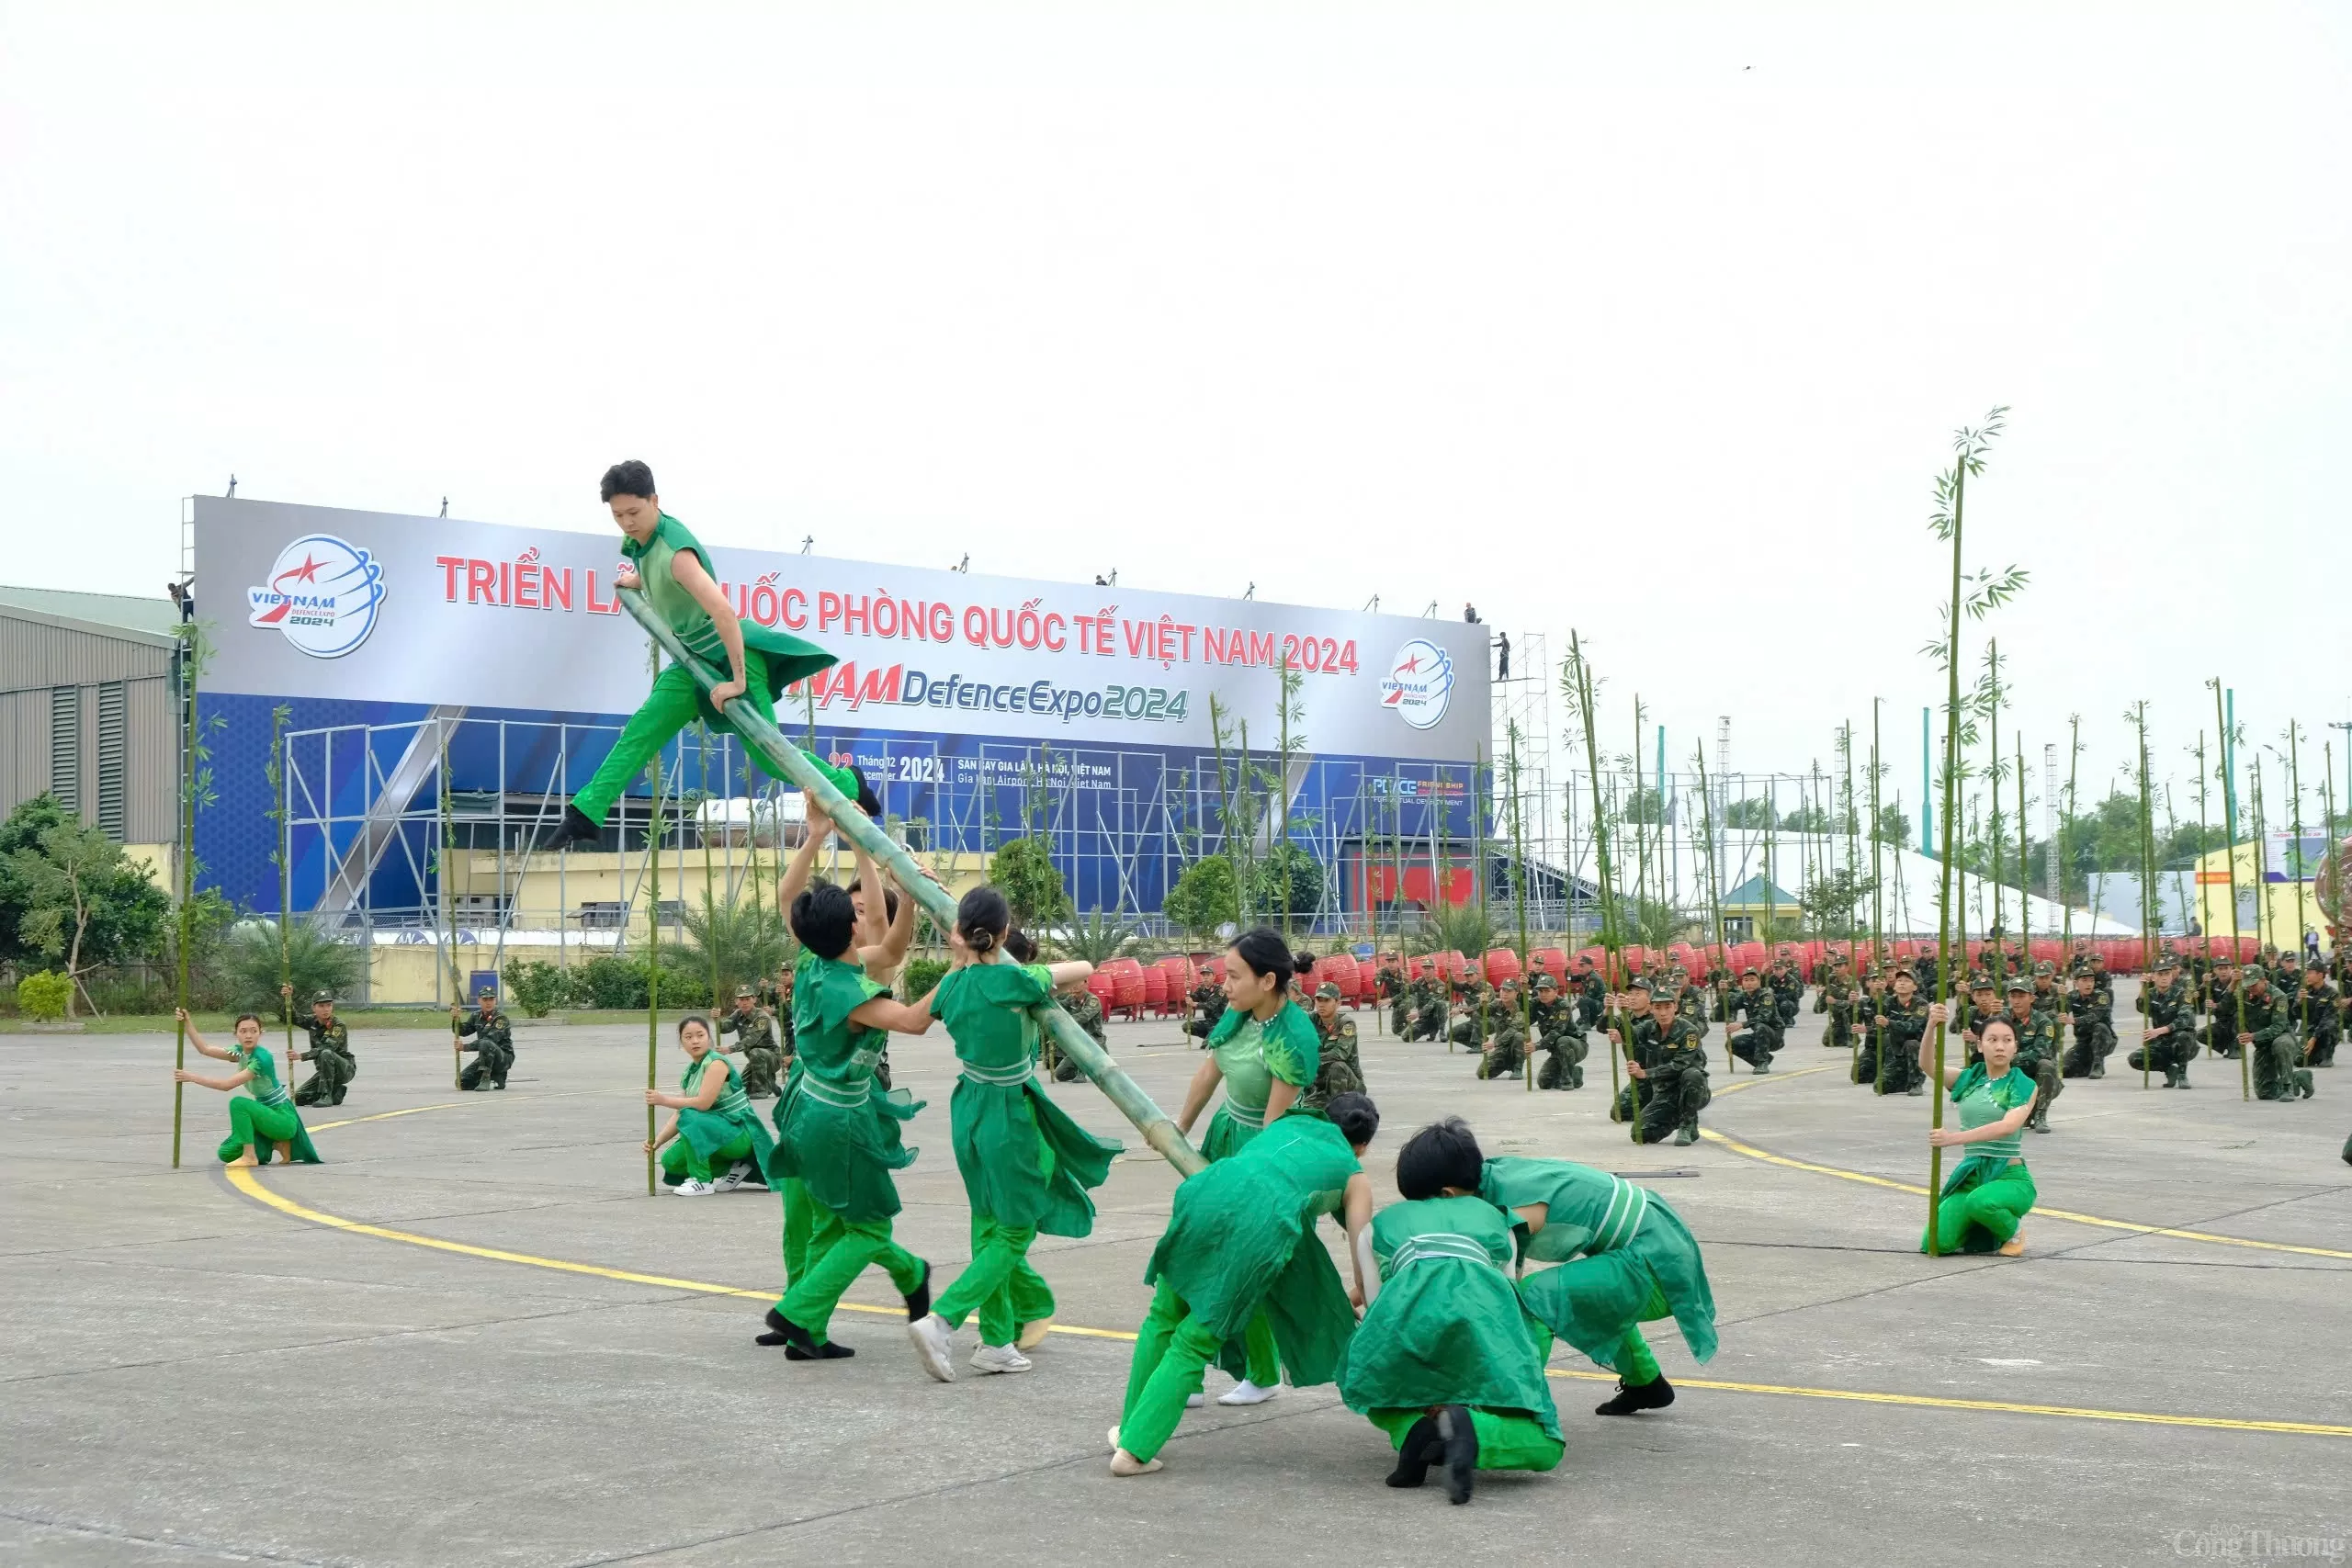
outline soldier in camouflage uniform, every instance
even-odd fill
[[[301,1025],[311,1035],[311,1049],[288,1053],[288,1061],[317,1063],[309,1078],[294,1093],[295,1105],[342,1105],[344,1094],[359,1072],[359,1058],[351,1054],[351,1032],[334,1014],[334,992],[322,991],[311,999],[311,1015]],[[294,1006],[294,987],[282,985],[277,989],[289,1010]]]
[[[2036,965],[2033,975],[2033,1010],[2055,1020],[2072,1010],[2067,992],[2058,986],[2054,967],[2051,963],[2044,962]],[[2076,974],[2091,973],[2086,967]]]
[[[2052,1015],[2037,1011],[2032,1007],[2033,987],[2022,976],[2010,981],[2007,987],[2008,1017],[2018,1041],[2018,1051],[2012,1066],[2036,1079],[2038,1089],[2027,1124],[2028,1129],[2047,1134],[2049,1107],[2063,1090],[2057,1020]]]
[[[2304,970],[2301,987],[2291,995],[2291,1009],[2305,1046],[2305,1066],[2315,1068],[2332,1066],[2335,1051],[2341,1038],[2345,1017],[2343,998],[2337,988],[2329,982],[2324,967],[2314,964]]]
[[[751,987],[740,987],[735,993],[733,1010],[718,1021],[717,1031],[721,1037],[732,1033],[739,1037],[731,1047],[721,1039],[718,1048],[724,1054],[740,1053],[745,1057],[738,1077],[741,1091],[751,1099],[775,1096],[783,1064],[783,1053],[774,1017],[756,1007],[756,995]]]
[[[1341,994],[1336,982],[1324,981],[1316,988],[1310,1015],[1318,1037],[1318,1063],[1315,1082],[1297,1098],[1298,1109],[1320,1114],[1332,1098],[1340,1094],[1366,1092],[1360,1063],[1357,1025],[1352,1018],[1340,1010]]]
[[[1893,976],[1889,998],[1882,1005],[1880,1020],[1880,1061],[1882,1077],[1873,1083],[1878,1091],[1886,1095],[1902,1094],[1917,1097],[1923,1093],[1926,1079],[1917,1064],[1919,1042],[1928,1032],[1930,1002],[1920,991],[1916,975],[1908,968],[1898,968]]]
[[[1986,1021],[2006,1012],[1999,999],[1999,990],[1989,974],[1980,972],[1972,976],[1967,998],[1953,1010],[1950,1029],[1965,1043],[1965,1061],[1973,1065],[1982,1055],[1982,1030]]]
[[[1405,978],[1392,971],[1383,971],[1392,977],[1387,996],[1390,1032],[1402,1041],[1405,1037],[1419,998],[1418,983]]]
[[[1531,1021],[1534,1047],[1548,1054],[1537,1070],[1536,1087],[1546,1089],[1575,1089],[1583,1087],[1583,1066],[1589,1045],[1572,1000],[1561,996],[1555,979],[1547,972],[1538,974]]]
[[[1408,1004],[1407,1023],[1400,1036],[1408,1043],[1440,1038],[1444,1031],[1447,1011],[1442,983],[1426,975],[1409,982],[1408,988]]]
[[[1887,998],[1887,974],[1875,964],[1864,970],[1861,993],[1855,1001],[1853,1060],[1849,1072],[1850,1082],[1876,1084],[1883,1018]]]
[[[1780,1028],[1783,1032],[1795,1022],[1799,1014],[1804,987],[1800,969],[1793,958],[1784,954],[1773,965],[1766,985],[1776,999]]]
[[[1577,970],[1570,976],[1571,999],[1580,1028],[1589,1033],[1599,1025],[1606,1009],[1605,987],[1600,976],[1592,968],[1589,960],[1579,958]]]
[[[2264,1100],[2308,1099],[2315,1093],[2312,1073],[2303,1064],[2303,1044],[2296,1030],[2292,1013],[2271,987],[2267,975],[2259,966],[2249,968],[2245,978],[2239,1044],[2252,1053],[2251,1076],[2255,1098]]]
[[[515,1057],[510,1020],[496,1005],[496,990],[485,985],[478,994],[479,1011],[468,1016],[453,1006],[450,1015],[459,1051],[474,1053],[475,1060],[461,1070],[458,1086],[464,1090],[503,1089]]]
[[[1855,985],[1846,959],[1840,956],[1834,961],[1830,974],[1818,989],[1813,1010],[1815,1014],[1826,1013],[1829,1021],[1823,1039],[1827,1048],[1851,1050],[1853,1046],[1852,1033],[1855,1012]]]
[[[2165,1088],[2189,1089],[2188,1069],[2197,1052],[2194,993],[2182,976],[2178,958],[2167,953],[2157,961],[2154,984],[2143,987],[2136,1005],[2148,1020],[2143,1045],[2128,1055],[2127,1064],[2134,1070],[2164,1073]]]
[[[1498,1021],[1498,1010],[1494,1004],[1492,989],[1481,979],[1474,977],[1457,987],[1453,1017],[1446,1036],[1453,1044],[1473,1050],[1482,1050],[1486,1034]]]
[[[1711,1101],[1706,1050],[1687,1021],[1679,1018],[1680,996],[1669,989],[1653,993],[1644,1027],[1638,1030],[1627,1073],[1635,1081],[1628,1088],[1638,1120],[1638,1141],[1645,1144],[1670,1141],[1680,1146],[1697,1142],[1699,1112]]]
[[[777,1029],[782,1063],[789,1065],[796,1052],[797,1036],[793,1012],[793,972],[789,965],[780,967],[775,979],[760,987],[759,1000],[761,1007],[767,1011]]]
[[[1775,992],[1763,987],[1758,972],[1751,966],[1741,973],[1739,991],[1731,998],[1734,1010],[1742,1016],[1741,1026],[1728,1034],[1727,1044],[1733,1056],[1749,1063],[1757,1075],[1770,1073],[1771,1057],[1783,1044],[1782,998]]]
[[[1609,997],[1610,1010],[1605,1015],[1611,1026],[1605,1031],[1611,1046],[1631,1061],[1653,1027],[1651,996],[1645,982],[1637,977],[1631,982],[1626,991]],[[1622,1086],[1611,1109],[1611,1120],[1629,1122],[1634,1119],[1636,1102],[1635,1085],[1630,1080]],[[1633,1042],[1634,1050],[1623,1049],[1625,1041]]]
[[[2104,1077],[2104,1058],[2115,1049],[2117,1041],[2112,1020],[2113,996],[2104,976],[2097,972],[2086,972],[2074,977],[2073,992],[2066,999],[2074,1038],[2062,1061],[2062,1077]]]
[[[1107,1054],[1108,1048],[1104,1010],[1100,998],[1082,983],[1057,993],[1056,999],[1085,1033]],[[1044,1034],[1043,1049],[1054,1080],[1064,1082],[1075,1081],[1084,1076],[1076,1062],[1053,1045],[1051,1033]]]
[[[2242,992],[2234,958],[2225,954],[2214,955],[2199,1004],[2207,1021],[2198,1036],[2218,1056],[2233,1059],[2241,1054],[2237,1034],[2236,1020]]]
[[[1476,1075],[1482,1079],[1520,1077],[1524,1071],[1528,1040],[1527,1024],[1518,976],[1507,977],[1498,991],[1488,1021],[1492,1032],[1481,1054]]]
[[[1182,1027],[1186,1034],[1204,1043],[1226,1010],[1227,1001],[1223,988],[1216,980],[1204,974],[1201,982],[1188,993],[1190,1014]]]

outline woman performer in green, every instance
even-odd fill
[[[667,743],[697,716],[714,730],[737,733],[723,715],[726,702],[740,697],[773,724],[775,701],[787,686],[836,662],[834,655],[788,634],[738,616],[720,588],[707,554],[682,523],[662,512],[649,465],[629,459],[606,470],[599,491],[624,535],[626,564],[615,580],[621,589],[637,589],[699,662],[729,674],[705,696],[692,671],[674,663],[665,666],[593,777],[567,807],[561,823],[548,829],[534,847],[547,852],[597,840],[606,811]],[[812,765],[870,816],[881,816],[881,806],[857,770],[808,758]],[[747,749],[752,761],[773,777],[778,776],[756,747]]]
[[[928,1372],[941,1381],[954,1381],[948,1337],[968,1314],[978,1314],[980,1343],[969,1364],[983,1372],[1026,1372],[1033,1364],[1023,1352],[1043,1341],[1054,1313],[1054,1294],[1026,1258],[1038,1233],[1079,1238],[1091,1233],[1096,1210],[1088,1191],[1102,1184],[1122,1145],[1085,1132],[1048,1097],[1035,1077],[1040,1029],[1027,1010],[1048,1001],[1055,987],[1084,981],[1092,966],[1083,961],[1047,966],[988,961],[1006,942],[1011,922],[1008,903],[999,889],[983,886],[963,896],[950,939],[956,964],[921,1006],[944,1021],[962,1069],[951,1103],[954,1148],[971,1211],[972,1260],[909,1333]]]
[[[225,1050],[206,1043],[183,1009],[174,1014],[185,1030],[187,1042],[202,1055],[236,1064],[235,1074],[216,1078],[175,1068],[173,1080],[230,1093],[250,1085],[252,1097],[236,1097],[229,1101],[231,1134],[217,1149],[219,1160],[234,1168],[267,1164],[273,1153],[284,1162],[322,1163],[288,1091],[280,1084],[273,1054],[260,1043],[263,1025],[255,1013],[240,1014],[234,1025],[236,1045]]]
[[[1468,1502],[1476,1470],[1552,1471],[1565,1451],[1544,1367],[1551,1337],[1529,1318],[1506,1269],[1515,1258],[1511,1221],[1479,1195],[1485,1165],[1474,1134],[1458,1118],[1423,1128],[1398,1151],[1396,1180],[1405,1202],[1382,1209],[1373,1220],[1369,1238],[1377,1275],[1363,1281],[1371,1299],[1338,1371],[1341,1398],[1389,1436],[1399,1459],[1386,1484],[1405,1489],[1422,1485],[1430,1464],[1443,1461],[1451,1502]]]
[[[2024,1244],[2019,1224],[2037,1201],[2038,1192],[2022,1156],[2022,1131],[2032,1113],[2038,1086],[2035,1077],[2013,1067],[2019,1042],[2007,1014],[2000,1014],[1983,1021],[1979,1059],[1963,1070],[1948,1066],[1942,1075],[1961,1124],[1931,1130],[1929,1144],[1964,1151],[1943,1187],[1937,1209],[1935,1253],[1970,1252],[2020,1256]],[[1922,1037],[1917,1062],[1923,1075],[1934,1071],[1929,1039]],[[1937,1002],[1929,1010],[1930,1024],[1944,1021],[1946,1005]],[[1920,1250],[1929,1251],[1928,1237],[1923,1233]]]
[[[1319,1036],[1311,1019],[1288,995],[1295,961],[1284,939],[1262,926],[1241,935],[1227,951],[1223,986],[1227,1006],[1206,1041],[1209,1054],[1194,1075],[1176,1125],[1186,1136],[1221,1082],[1227,1091],[1200,1145],[1212,1163],[1231,1156],[1290,1111],[1301,1092],[1315,1084],[1319,1062]],[[1252,1321],[1246,1329],[1238,1369],[1230,1354],[1220,1360],[1242,1379],[1218,1401],[1225,1405],[1250,1405],[1272,1398],[1281,1391],[1281,1369],[1267,1324]]]
[[[1504,1156],[1486,1161],[1479,1192],[1518,1232],[1519,1262],[1558,1263],[1521,1279],[1520,1292],[1530,1315],[1597,1364],[1619,1375],[1618,1392],[1595,1409],[1600,1416],[1626,1416],[1671,1404],[1675,1397],[1640,1328],[1641,1323],[1673,1317],[1693,1359],[1705,1363],[1717,1348],[1713,1295],[1698,1244],[1666,1200],[1606,1171],[1566,1160]]]
[[[1331,1380],[1357,1320],[1351,1300],[1314,1227],[1318,1215],[1341,1215],[1356,1277],[1354,1301],[1364,1294],[1363,1233],[1371,1217],[1372,1190],[1358,1161],[1378,1128],[1378,1112],[1367,1095],[1334,1096],[1322,1116],[1283,1116],[1236,1154],[1183,1180],[1175,1190],[1171,1217],[1145,1273],[1156,1292],[1136,1342],[1121,1424],[1111,1432],[1113,1475],[1132,1476],[1160,1469],[1157,1454],[1179,1424],[1210,1359],[1254,1318],[1265,1317],[1295,1383],[1303,1386]]]
[[[831,1359],[853,1353],[823,1337],[839,1298],[868,1265],[883,1267],[904,1299],[909,1324],[930,1313],[929,1264],[895,1243],[890,1221],[902,1206],[890,1173],[912,1163],[916,1151],[902,1145],[899,1127],[922,1108],[903,1092],[877,1092],[872,1075],[886,1031],[923,1034],[933,1021],[926,1010],[899,1003],[866,976],[857,963],[858,923],[850,894],[835,886],[806,886],[814,853],[805,844],[780,891],[789,901],[791,929],[802,946],[793,985],[797,1050],[793,1073],[775,1110],[777,1138],[765,1161],[770,1184],[797,1182],[785,1193],[787,1228],[797,1207],[809,1224],[805,1257],[789,1279],[787,1292],[768,1313],[759,1344],[785,1346],[799,1359]],[[881,886],[864,850],[855,849],[855,872],[872,886]],[[830,821],[813,808],[808,818],[811,844],[831,832]]]
[[[764,1188],[763,1166],[773,1144],[726,1056],[715,1051],[708,1021],[700,1015],[689,1015],[677,1024],[678,1040],[688,1060],[678,1094],[647,1089],[645,1097],[649,1106],[673,1109],[677,1113],[657,1137],[644,1145],[647,1154],[661,1153],[664,1184],[682,1197],[735,1190],[748,1182]]]

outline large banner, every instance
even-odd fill
[[[1212,697],[1235,739],[1246,721],[1252,750],[1272,750],[1277,737],[1281,663],[1301,674],[1291,729],[1314,754],[1467,761],[1488,739],[1488,642],[1485,626],[1130,589],[1010,579],[708,545],[722,586],[742,616],[805,637],[840,658],[805,693],[824,725],[1154,748],[1213,747]],[[613,585],[621,536],[201,496],[194,503],[200,604],[220,643],[205,683],[224,694],[613,714],[632,711],[646,691],[645,637],[619,610]],[[786,727],[807,711],[796,695]]]

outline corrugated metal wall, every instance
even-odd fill
[[[169,842],[176,836],[174,800],[176,748],[170,680],[171,645],[137,634],[109,635],[102,628],[0,606],[0,814],[57,785],[69,786],[76,812],[130,843]],[[74,756],[61,756],[52,743],[52,731],[76,738]]]

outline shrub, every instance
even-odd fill
[[[296,1014],[301,1016],[311,998],[322,990],[340,996],[350,995],[361,976],[363,956],[357,946],[300,917],[288,926],[283,964],[276,922],[262,920],[237,927],[223,948],[219,975],[232,1008],[253,1010],[272,1021],[282,1017],[279,987],[289,966]]]
[[[615,953],[601,953],[588,960],[574,975],[573,990],[596,1009],[627,1010],[645,1008],[648,999],[645,972],[636,962]]]
[[[529,1018],[541,1018],[571,1000],[571,976],[562,969],[546,961],[520,961],[507,964],[503,974],[504,985],[510,998]]]
[[[919,1001],[936,987],[950,966],[944,959],[915,958],[910,960],[901,973],[899,987],[899,998],[909,1003]]]
[[[16,993],[18,1007],[24,1016],[38,1022],[62,1019],[73,990],[73,981],[69,976],[56,971],[36,971],[25,975],[18,982]]]

